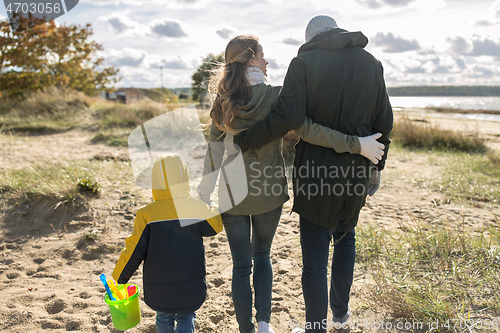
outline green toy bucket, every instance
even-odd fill
[[[139,288],[136,284],[136,290],[135,294],[131,296],[127,299],[120,300],[114,295],[117,300],[113,301],[109,299],[107,292],[104,298],[109,307],[113,324],[114,327],[118,330],[126,330],[135,327],[141,320],[141,314],[139,304]],[[126,289],[129,285],[135,285],[133,284],[122,284],[117,286],[118,291],[125,297]]]

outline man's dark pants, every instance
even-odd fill
[[[300,217],[300,236],[303,260],[302,285],[306,309],[306,333],[325,333],[329,328],[333,327],[327,319],[328,301],[327,268],[330,244],[333,236],[334,244],[338,239],[342,238],[334,247],[332,263],[330,298],[330,305],[334,318],[341,318],[348,312],[349,295],[352,284],[355,259],[355,232],[353,228],[346,233],[346,211],[345,206],[340,213],[339,223],[335,229],[320,226]]]

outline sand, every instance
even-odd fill
[[[124,179],[122,184],[101,178],[103,193],[79,207],[43,202],[9,199],[3,193],[0,199],[0,332],[59,332],[68,331],[91,332],[115,332],[108,308],[103,299],[105,290],[98,278],[102,272],[109,277],[126,238],[131,232],[134,217],[138,207],[149,200],[148,193],[129,187],[131,179]],[[398,228],[398,221],[406,221],[410,213],[431,222],[446,217],[452,220],[466,218],[466,223],[476,229],[500,212],[499,201],[473,205],[448,202],[442,193],[416,184],[415,179],[433,179],[443,167],[427,159],[424,154],[414,154],[402,151],[390,153],[386,169],[383,173],[383,185],[374,197],[370,197],[361,213],[360,224],[370,223],[387,228]],[[292,199],[285,204],[282,217],[272,248],[274,279],[271,323],[276,332],[290,332],[291,324],[304,321],[304,305],[301,286],[301,256],[297,213],[291,213]],[[0,172],[45,162],[99,159],[118,160],[127,159],[127,149],[89,144],[92,133],[77,130],[65,133],[24,137],[0,136]],[[215,237],[205,239],[207,266],[208,298],[197,314],[196,332],[238,332],[230,293],[232,264],[227,238],[223,232]],[[373,284],[373,279],[357,265],[350,303],[354,318],[363,318],[373,321],[385,319],[385,314],[366,305],[366,292]],[[485,136],[490,147],[500,152],[500,125],[494,122],[454,120],[413,115],[455,129],[479,129]],[[142,322],[128,332],[155,332],[155,313],[145,305],[141,296]],[[130,280],[142,287],[142,268]],[[350,332],[360,332],[366,329],[355,329]]]

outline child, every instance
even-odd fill
[[[205,301],[207,288],[206,281],[205,256],[202,236],[213,236],[223,230],[220,214],[214,212],[203,202],[190,197],[189,178],[188,170],[183,160],[177,154],[156,159],[152,171],[152,191],[154,202],[139,209],[135,219],[133,233],[126,240],[126,246],[119,258],[112,275],[119,284],[126,284],[144,259],[143,276],[144,302],[151,308],[157,312],[156,325],[158,333],[174,333],[174,320],[177,324],[175,333],[190,333],[194,331],[196,317],[195,312]]]

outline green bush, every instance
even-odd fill
[[[98,180],[93,180],[89,177],[84,177],[79,179],[78,180],[77,185],[80,192],[88,193],[92,195],[98,195],[102,189]]]

